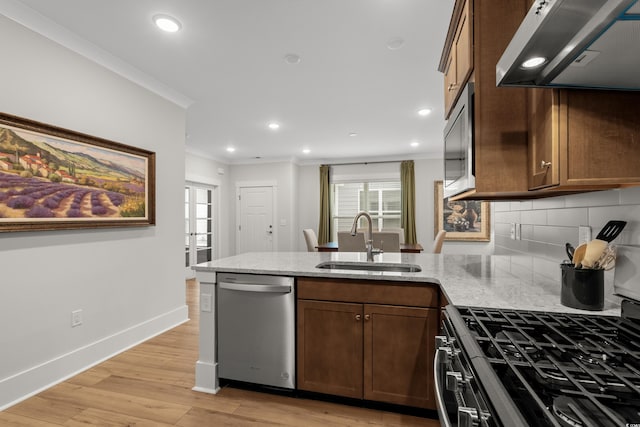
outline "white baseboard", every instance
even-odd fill
[[[82,347],[16,374],[0,380],[0,411],[70,378],[110,358],[170,329],[188,321],[188,307],[185,305],[180,307]]]
[[[208,362],[200,360],[196,362],[196,385],[191,390],[201,392],[212,394],[217,394],[220,390],[217,371],[217,362]]]

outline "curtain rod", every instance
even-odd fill
[[[320,166],[332,166],[351,165],[365,165],[372,164],[393,163],[400,163],[406,160],[397,160],[395,161],[377,161],[363,162],[343,163],[323,164]]]

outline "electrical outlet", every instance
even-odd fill
[[[510,239],[515,240],[516,238],[516,225],[515,223],[511,223],[510,226]]]
[[[591,237],[592,235],[590,226],[579,226],[579,235],[578,244],[582,244],[591,241]]]
[[[200,301],[201,311],[204,312],[211,312],[212,310],[212,295],[210,294],[201,294],[200,297]]]
[[[71,312],[71,327],[76,327],[82,325],[83,320],[82,319],[82,311],[83,310],[79,309]]]

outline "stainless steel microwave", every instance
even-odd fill
[[[444,197],[450,197],[475,188],[474,151],[474,83],[468,83],[464,88],[448,120],[444,130],[444,182],[443,187]]]

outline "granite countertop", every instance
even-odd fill
[[[365,262],[367,257],[364,253],[328,252],[259,252],[238,255],[192,266],[198,272],[230,272],[281,275],[301,277],[321,277],[431,283],[438,284],[450,303],[457,306],[467,306],[607,315],[620,315],[619,300],[612,295],[610,286],[605,287],[605,306],[603,311],[589,311],[570,308],[560,304],[560,268],[557,263],[529,256],[423,254],[385,253],[375,257],[375,263],[406,263],[419,265],[423,271],[414,273],[349,270],[332,270],[315,268],[317,264],[327,261]]]

